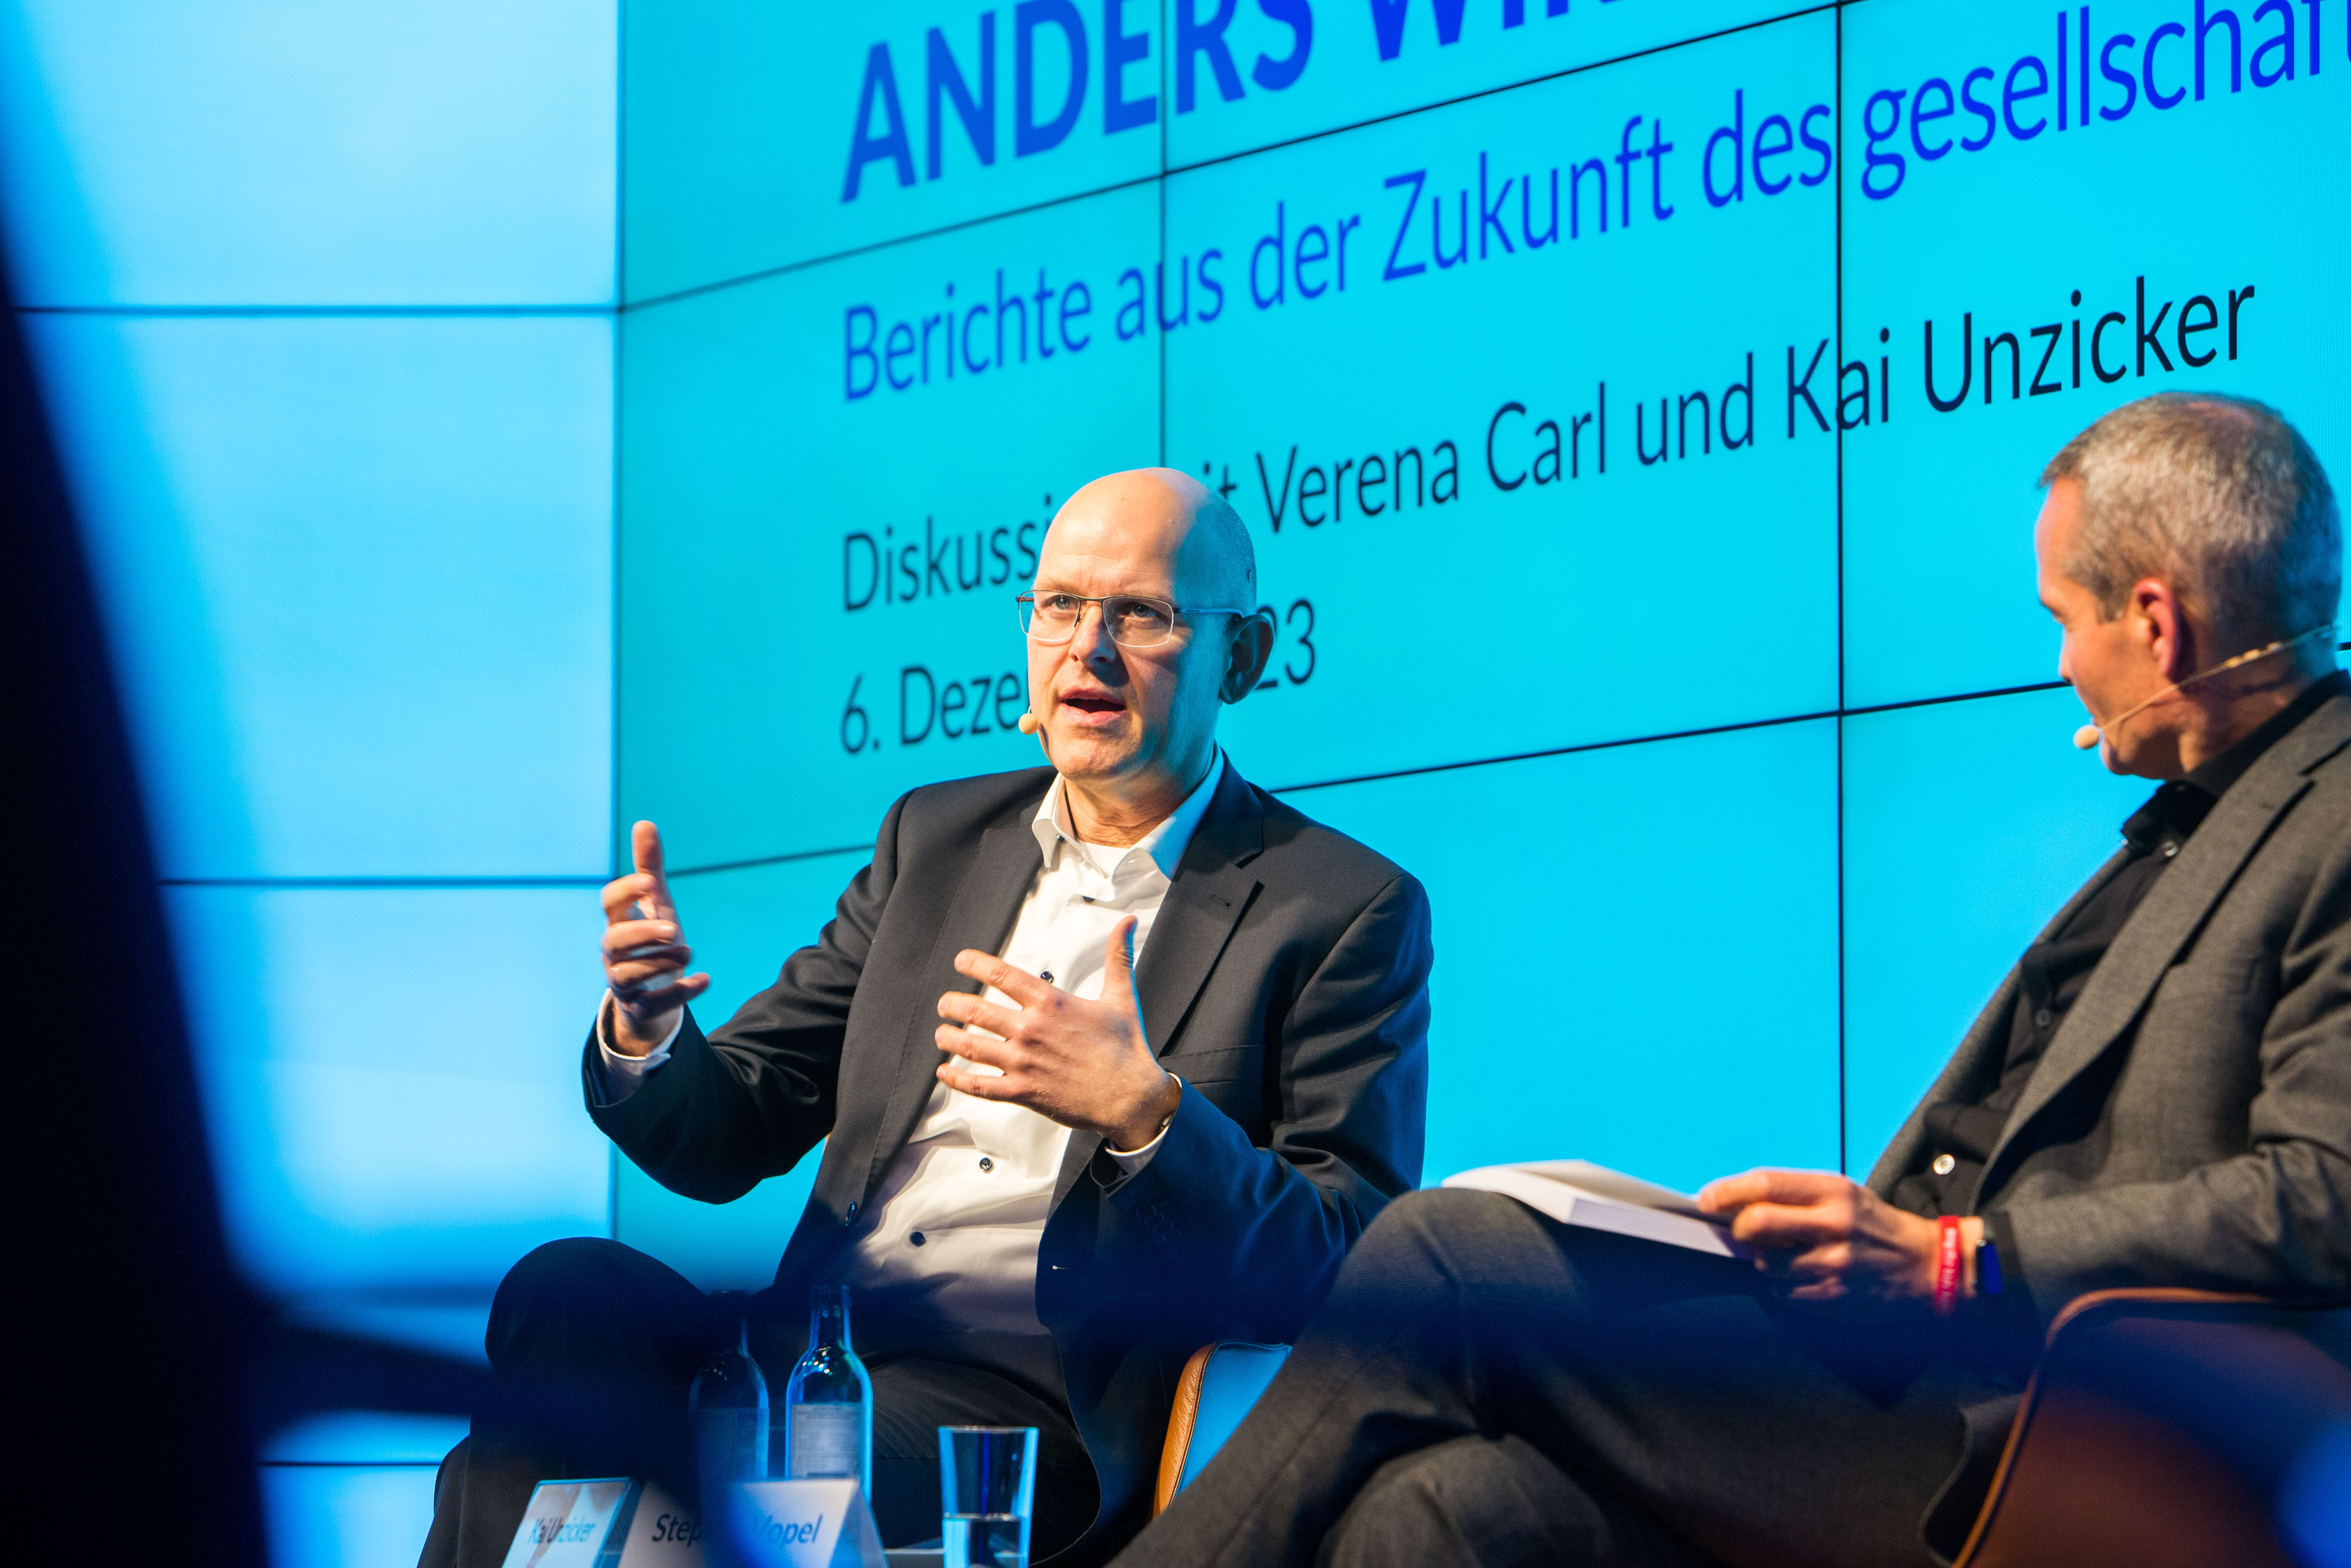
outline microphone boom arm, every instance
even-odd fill
[[[2333,634],[2337,626],[2329,622],[2291,638],[2279,640],[2261,648],[2244,652],[2158,691],[2104,726],[2094,723],[2085,724],[2074,733],[2074,741],[2078,748],[2087,750],[2096,747],[2106,735],[2161,698],[2211,677],[2274,654],[2322,636]]]

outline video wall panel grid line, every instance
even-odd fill
[[[1844,431],[1839,429],[1835,501],[1837,631],[1836,634],[1836,703],[1838,707],[1836,783],[1836,947],[1838,1009],[1837,1029],[1838,1170],[1852,1170],[1847,1061],[1848,1039],[1845,1012],[1848,904],[1845,869],[1845,758],[1846,655],[1844,615],[1845,506]],[[1844,184],[1840,180],[1834,189],[1834,220],[1840,238],[1835,263],[1837,360],[1844,363]],[[1841,7],[1835,14],[1834,103],[1843,104],[1844,89],[1844,17]],[[1832,130],[1833,155],[1841,169],[1844,160],[1844,118],[1839,114]]]

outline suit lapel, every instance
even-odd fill
[[[2190,837],[2095,968],[2041,1063],[2035,1068],[1979,1180],[1977,1205],[1997,1190],[2004,1162],[2034,1116],[2134,1026],[2167,971],[2277,821],[2311,787],[2306,769],[2343,745],[2342,702],[2324,707],[2275,745],[2231,789]]]
[[[1926,1140],[1925,1112],[1931,1105],[1969,1096],[1980,1073],[2000,1061],[2006,1048],[2008,1025],[2021,973],[2013,965],[1993,996],[1979,1014],[1959,1046],[1875,1164],[1866,1184],[1882,1197],[1890,1197],[1895,1183],[1910,1168]],[[2062,927],[2130,858],[2126,850],[2118,850],[2076,892],[2033,939],[2043,942]]]
[[[1040,864],[1040,852],[1029,821],[1036,804],[1031,800],[1015,820],[987,828],[959,883],[928,960],[914,983],[915,991],[893,1086],[877,1131],[862,1189],[868,1200],[915,1125],[936,1082],[935,1071],[944,1056],[933,1038],[938,1022],[932,987],[977,993],[982,986],[953,970],[954,955],[967,947],[990,953],[1001,951]]]
[[[1263,848],[1263,813],[1254,791],[1228,762],[1212,800],[1185,852],[1150,933],[1134,977],[1146,1040],[1164,1057],[1259,883],[1246,867]],[[1102,1145],[1100,1137],[1082,1134],[1072,1136],[1053,1196],[1057,1206]]]
[[[1259,883],[1247,866],[1263,848],[1263,810],[1250,787],[1228,765],[1210,807],[1190,841],[1155,920],[1135,977],[1145,1035],[1155,1052],[1164,1056]]]

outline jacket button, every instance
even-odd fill
[[[983,1155],[978,1162],[978,1168],[983,1172],[992,1171],[993,1167],[992,1158]]]
[[[1946,1153],[1937,1156],[1932,1163],[1930,1169],[1936,1176],[1948,1176],[1955,1169],[1956,1160],[1952,1155]]]
[[[926,1245],[926,1237],[922,1231],[910,1232],[909,1240],[913,1246],[919,1248]]]
[[[2046,1029],[2053,1020],[2053,1013],[2052,1009],[2044,1007],[2036,1011],[2033,1022],[2039,1027]]]

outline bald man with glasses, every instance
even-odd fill
[[[651,822],[634,828],[635,871],[604,889],[606,996],[582,1063],[588,1112],[626,1155],[673,1191],[725,1203],[823,1149],[812,1195],[769,1289],[751,1299],[751,1345],[776,1397],[803,1346],[810,1287],[851,1286],[855,1340],[874,1380],[874,1508],[887,1544],[913,1544],[939,1534],[938,1425],[1034,1425],[1041,1434],[1033,1559],[1099,1562],[1143,1524],[1176,1378],[1190,1352],[1216,1339],[1287,1340],[1322,1298],[1347,1248],[1390,1199],[1417,1186],[1423,1150],[1431,936],[1426,895],[1398,866],[1248,784],[1216,743],[1218,712],[1254,691],[1272,649],[1247,532],[1230,506],[1184,474],[1150,468],[1102,477],[1071,496],[1047,532],[1033,588],[1017,604],[1029,651],[1029,715],[1050,766],[929,786],[900,798],[821,936],[788,959],[778,980],[705,1037],[687,1005],[702,992]],[[687,1385],[733,1324],[685,1279],[619,1242],[581,1238],[538,1249],[501,1285],[487,1335],[496,1395],[443,1467],[426,1563],[499,1562],[538,1479],[627,1473],[690,1488]]]

